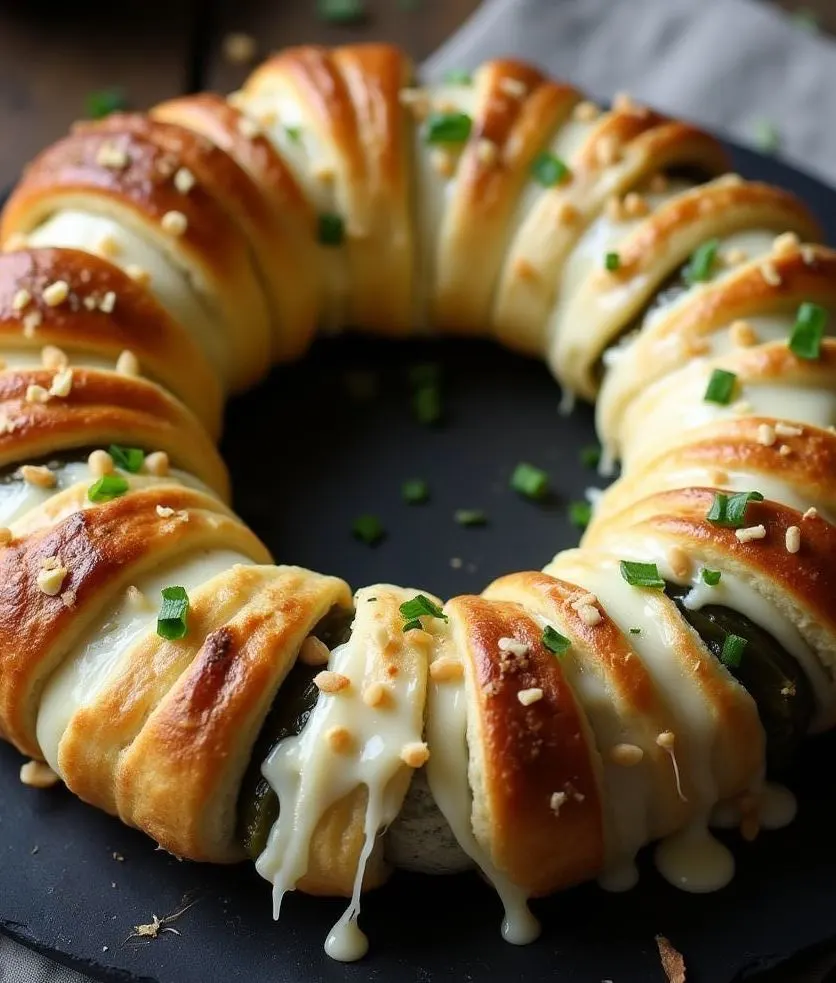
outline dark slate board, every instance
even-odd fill
[[[734,842],[740,872],[731,886],[711,897],[684,895],[661,882],[648,863],[639,889],[617,897],[587,886],[535,904],[546,925],[542,940],[521,950],[501,942],[499,901],[472,874],[440,880],[400,874],[365,900],[363,922],[373,944],[369,958],[351,967],[329,961],[321,949],[325,934],[341,910],[341,903],[292,896],[277,926],[270,919],[269,889],[248,866],[222,868],[182,863],[157,850],[146,838],[58,790],[39,792],[19,786],[19,757],[8,746],[0,749],[0,930],[100,979],[195,983],[214,980],[295,983],[372,980],[388,983],[506,980],[637,983],[662,979],[653,935],[664,933],[687,955],[690,983],[719,983],[748,977],[751,970],[836,934],[836,856],[832,831],[836,822],[836,786],[831,779],[836,736],[811,742],[792,779],[801,803],[799,820],[786,831],[763,835],[754,846]],[[540,567],[557,551],[578,539],[565,517],[566,503],[602,481],[579,464],[579,450],[594,440],[591,409],[579,408],[568,420],[558,417],[558,390],[542,365],[479,343],[390,344],[349,337],[321,343],[304,364],[276,371],[262,387],[231,404],[224,450],[233,474],[238,509],[282,560],[345,576],[354,586],[386,579],[447,595],[478,590],[491,578],[512,570]],[[445,429],[423,429],[411,419],[405,383],[407,367],[425,359],[443,362],[449,420]],[[739,151],[740,172],[784,185],[802,195],[828,224],[829,240],[836,241],[836,194],[773,161]],[[522,459],[548,469],[556,491],[553,499],[540,507],[520,500],[506,488],[509,471]],[[195,903],[175,924],[181,935],[166,934],[151,942],[127,941],[133,926],[175,911],[192,899]],[[376,550],[354,542],[348,532],[353,517],[368,510],[379,514],[390,535]],[[373,369],[380,391],[373,403],[354,402],[345,395],[345,373]],[[434,492],[430,505],[409,508],[400,501],[399,483],[412,475],[428,479]],[[485,529],[461,529],[451,517],[461,507],[486,509],[492,521]]]

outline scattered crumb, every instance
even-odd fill
[[[113,850],[112,855],[112,859],[118,862],[124,862],[125,857],[118,852]]]
[[[160,918],[153,913],[151,922],[134,926],[134,930],[128,937],[127,941],[134,938],[145,939],[155,939],[165,932],[177,935],[181,934],[178,930],[170,927],[172,922],[178,919],[197,902],[192,901],[173,913]]]
[[[667,938],[661,935],[655,937],[663,970],[669,983],[686,983],[686,971],[683,957],[671,944]]]

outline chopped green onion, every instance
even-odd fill
[[[702,571],[702,579],[707,586],[716,586],[720,583],[721,577],[721,571],[715,571],[705,568]]]
[[[406,481],[402,484],[401,491],[403,500],[409,504],[420,504],[426,502],[429,498],[429,487],[426,481],[422,479],[412,479]]]
[[[629,629],[629,633],[635,635],[640,635],[642,631],[643,630],[639,627],[630,627]]]
[[[763,153],[772,154],[776,153],[781,147],[781,137],[780,132],[774,122],[766,119],[756,120],[753,126],[753,138],[756,145]]]
[[[552,187],[558,185],[570,175],[570,169],[561,159],[549,152],[543,152],[536,157],[531,166],[532,173],[537,182],[544,187]]]
[[[558,632],[551,626],[548,625],[543,629],[542,640],[543,645],[557,656],[562,657],[571,645],[571,640]]]
[[[104,503],[122,496],[129,490],[129,483],[124,477],[112,474],[103,476],[88,487],[88,499],[95,503]]]
[[[605,267],[607,271],[614,272],[620,268],[620,254],[617,252],[608,252],[605,256]]]
[[[423,594],[419,594],[410,600],[402,603],[399,608],[400,613],[405,620],[402,630],[405,632],[414,629],[419,629],[423,628],[420,618],[426,616],[442,620],[448,622],[448,617],[440,607]]]
[[[600,462],[602,452],[600,446],[596,445],[589,445],[580,451],[580,458],[583,465],[588,468],[593,469],[597,468]]]
[[[714,369],[709,380],[704,396],[704,401],[711,402],[721,405],[727,405],[730,401],[734,392],[737,380],[736,373],[721,369]]]
[[[748,644],[747,639],[733,634],[727,634],[724,640],[720,656],[720,660],[729,668],[736,668],[740,666],[744,651]]]
[[[806,302],[799,307],[796,319],[788,344],[790,349],[797,357],[808,360],[814,360],[820,357],[821,344],[828,321],[828,315],[826,310],[817,304]]]
[[[695,250],[683,272],[684,278],[687,284],[692,285],[709,280],[714,268],[720,243],[719,239],[713,238],[704,243]]]
[[[763,501],[763,495],[756,491],[728,495],[717,491],[711,506],[705,518],[714,525],[727,528],[740,528],[744,525],[747,507],[750,501],[758,502]]]
[[[86,115],[93,119],[102,119],[113,113],[127,109],[128,103],[124,90],[118,87],[89,92],[85,98]]]
[[[659,574],[656,563],[645,563],[621,560],[620,565],[621,575],[626,582],[632,586],[659,589],[665,586],[664,581]]]
[[[302,130],[300,126],[285,126],[284,130],[289,140],[294,143],[300,143]]]
[[[367,13],[365,0],[318,0],[317,7],[318,14],[321,19],[332,23],[345,24],[355,24],[365,19]]]
[[[513,490],[524,496],[533,500],[542,500],[548,493],[549,478],[546,472],[526,462],[520,462],[515,468],[510,479],[510,485]]]
[[[569,503],[569,517],[571,524],[580,529],[585,529],[588,525],[592,516],[592,507],[590,503],[585,501],[577,501]]]
[[[189,608],[189,599],[186,590],[181,586],[170,586],[162,589],[161,593],[163,598],[157,621],[157,634],[164,639],[175,641],[184,638],[188,631],[187,619]]]
[[[131,473],[138,473],[141,469],[143,465],[145,457],[143,450],[139,448],[125,447],[118,445],[110,445],[109,449],[109,453],[116,465],[120,468]]]
[[[360,516],[353,521],[352,528],[352,532],[354,537],[368,545],[375,545],[385,537],[385,531],[380,521],[375,515],[368,514]]]
[[[460,509],[455,511],[454,515],[454,519],[457,524],[467,527],[476,526],[484,526],[487,522],[487,516],[484,511],[476,509]]]
[[[452,69],[445,73],[444,80],[447,84],[454,85],[471,85],[473,80],[470,72],[460,69]]]
[[[426,386],[418,389],[413,393],[412,400],[413,413],[416,420],[425,425],[432,425],[440,422],[443,416],[443,410],[440,389],[430,386]]]
[[[338,246],[343,243],[345,236],[345,231],[343,219],[339,215],[328,213],[324,213],[319,216],[318,221],[318,240],[321,244],[329,246]]]
[[[459,112],[433,112],[427,118],[425,136],[426,142],[430,144],[461,144],[467,141],[470,135],[472,127],[472,120],[469,115]]]

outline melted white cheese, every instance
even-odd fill
[[[465,683],[461,679],[429,683],[426,735],[431,754],[427,767],[427,778],[434,798],[463,851],[471,858],[498,893],[505,910],[502,933],[504,939],[515,944],[527,944],[540,936],[540,925],[529,910],[525,891],[513,883],[496,867],[474,836],[472,822],[473,801],[468,778],[467,716]]]
[[[38,713],[36,733],[39,745],[48,764],[60,775],[59,750],[61,739],[72,717],[77,710],[96,699],[123,660],[129,658],[132,647],[148,632],[154,630],[161,603],[160,592],[166,586],[175,585],[182,586],[189,592],[216,575],[237,563],[250,565],[252,560],[228,549],[197,552],[164,565],[137,579],[135,585],[142,593],[147,603],[138,603],[125,592],[94,621],[68,652],[45,686]]]
[[[387,701],[378,707],[365,706],[362,697],[365,679],[377,677],[389,635],[371,628],[376,588],[366,588],[357,594],[358,613],[350,640],[333,650],[328,668],[350,679],[350,686],[335,693],[321,693],[302,733],[281,742],[262,765],[262,772],[279,798],[280,814],[271,831],[266,848],[256,862],[258,873],[273,884],[274,917],[278,919],[284,894],[294,889],[307,870],[310,845],[316,828],[329,807],[364,786],[367,792],[363,850],[357,868],[351,901],[325,942],[326,953],[345,962],[363,957],[368,941],[357,925],[364,872],[380,831],[395,819],[403,801],[404,788],[394,780],[406,767],[400,755],[404,745],[422,741],[423,715],[415,709],[424,705],[419,690],[425,686],[425,674],[402,671],[390,679]],[[333,728],[344,729],[351,746],[339,751],[328,740]],[[406,634],[404,644],[411,644]]]

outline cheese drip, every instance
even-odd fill
[[[411,774],[401,755],[405,746],[422,742],[426,666],[425,633],[404,633],[390,634],[385,625],[385,615],[415,593],[381,586],[362,589],[356,597],[358,611],[349,640],[332,651],[328,669],[349,681],[340,690],[322,693],[302,733],[280,743],[265,760],[262,771],[279,798],[280,813],[256,866],[259,873],[273,884],[274,917],[278,919],[285,894],[294,889],[308,871],[310,850],[318,825],[329,809],[347,796],[366,793],[363,845],[357,865],[350,903],[327,937],[324,950],[332,957],[345,962],[359,959],[367,952],[368,941],[358,925],[361,892],[367,865],[374,854],[378,833],[398,816]],[[368,706],[368,686],[385,685],[385,698],[377,705]]]
[[[494,866],[489,856],[474,837],[471,818],[473,805],[468,776],[467,719],[465,684],[461,680],[431,681],[429,686],[426,734],[431,756],[427,766],[427,778],[434,798],[463,851],[473,860],[497,892],[504,906],[504,917],[501,930],[504,940],[518,945],[527,944],[539,937],[541,925],[528,909],[527,894]]]

